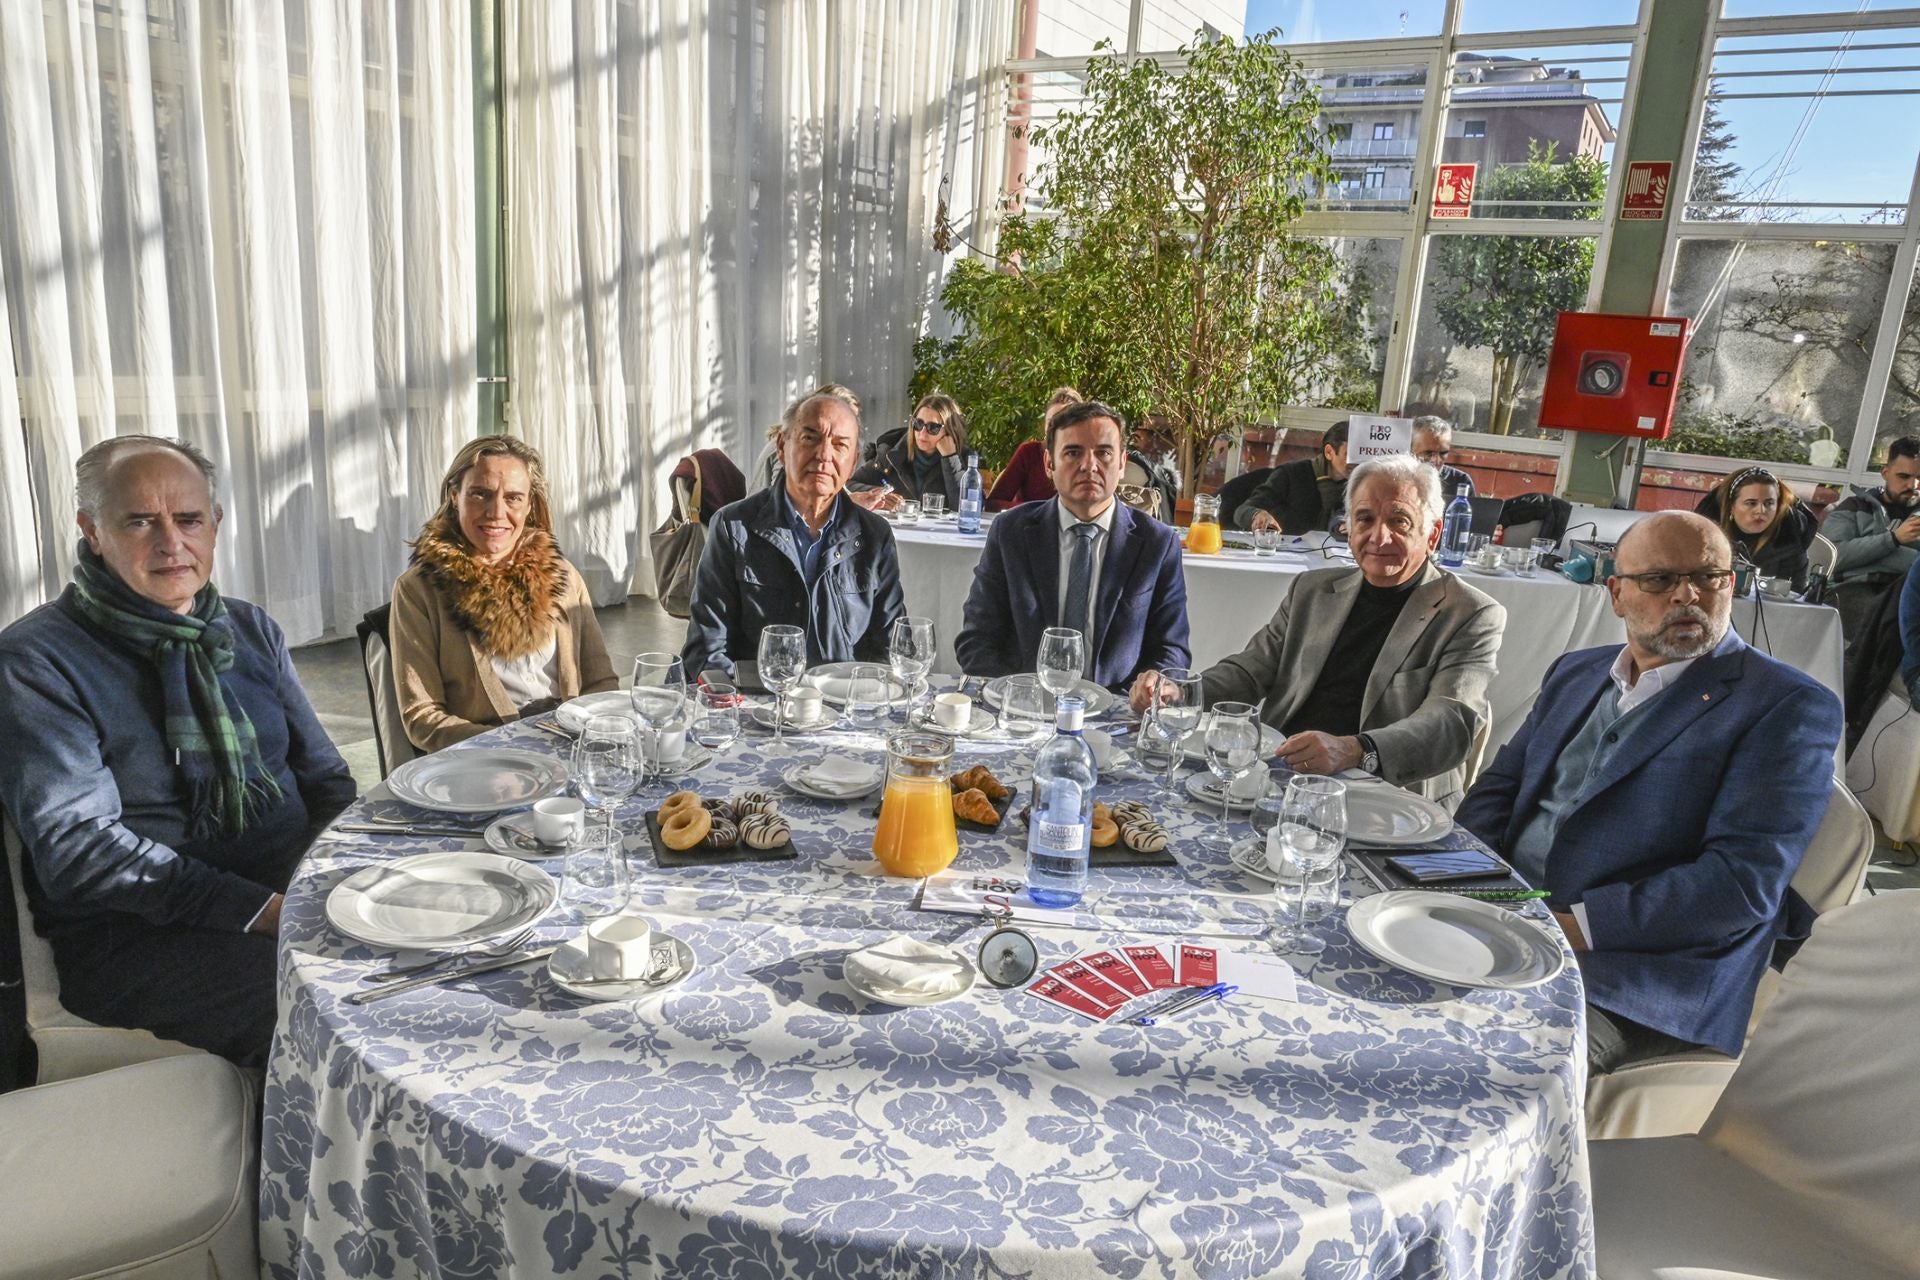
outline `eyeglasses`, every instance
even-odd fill
[[[1733,576],[1733,570],[1724,568],[1704,568],[1689,572],[1655,571],[1633,574],[1615,574],[1615,578],[1632,582],[1642,591],[1651,594],[1662,595],[1672,593],[1683,580],[1690,582],[1699,593],[1708,594],[1726,589]]]
[[[934,437],[938,437],[944,433],[945,427],[943,423],[937,421],[931,422],[916,418],[910,420],[910,426],[917,432]]]
[[[1420,461],[1431,464],[1444,463],[1451,455],[1451,449],[1417,451],[1414,456]]]

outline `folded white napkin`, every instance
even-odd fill
[[[957,992],[966,985],[968,970],[967,963],[947,949],[903,936],[897,936],[850,954],[844,960],[844,971],[850,980],[876,993],[893,993],[922,997]]]
[[[808,767],[804,776],[809,783],[820,789],[845,793],[865,792],[879,783],[881,770],[877,765],[857,759],[841,756],[834,756]]]

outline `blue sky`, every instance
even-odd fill
[[[1828,97],[1814,105],[1810,98],[1727,100],[1721,107],[1737,140],[1731,156],[1746,172],[1748,182],[1775,200],[1905,203],[1920,149],[1920,96]],[[1438,34],[1442,19],[1444,0],[1248,0],[1246,28],[1250,34],[1279,25],[1289,41],[1311,42]],[[1638,18],[1639,0],[1465,0],[1461,30],[1468,33],[1631,23]],[[1818,88],[1832,54],[1762,55],[1723,57],[1717,70],[1792,70],[1806,73],[1788,78],[1734,78],[1721,82],[1727,91],[1801,92]],[[1884,0],[1727,0],[1727,17],[1751,17],[1785,13],[1850,12],[1894,7]],[[1881,75],[1840,74],[1832,79],[1832,88],[1920,88],[1920,78],[1910,72]],[[1914,50],[1854,51],[1839,57],[1840,69],[1912,64]],[[1916,40],[1915,32],[1903,30],[1860,35],[1860,42],[1902,42]],[[1835,208],[1802,216],[1856,222],[1867,210]],[[1836,43],[1834,36],[1799,37],[1785,41],[1794,45]]]

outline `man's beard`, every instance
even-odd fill
[[[1658,629],[1646,633],[1636,632],[1634,637],[1643,648],[1669,661],[1678,661],[1696,658],[1714,650],[1725,636],[1730,618],[1715,619],[1705,610],[1697,606],[1678,606],[1664,616]],[[1700,625],[1701,631],[1697,640],[1683,640],[1669,634],[1668,628],[1680,621],[1691,621]]]
[[[1913,513],[1920,504],[1920,490],[1904,496],[1894,494],[1890,489],[1883,488],[1883,504],[1891,511],[1904,515]]]

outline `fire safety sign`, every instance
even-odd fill
[[[1453,163],[1438,165],[1430,216],[1434,218],[1469,218],[1476,178],[1476,163]]]
[[[1672,166],[1671,162],[1634,162],[1629,165],[1620,218],[1628,220],[1658,220],[1665,218],[1670,193]]]

